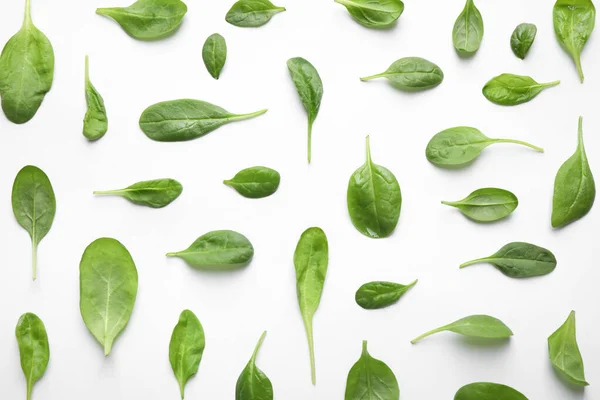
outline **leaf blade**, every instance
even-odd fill
[[[181,398],[184,399],[184,392],[187,382],[197,373],[205,347],[205,336],[203,328],[199,320],[193,312],[189,310],[182,310],[177,324],[173,330],[169,346],[169,359],[174,374],[178,381],[180,390]]]

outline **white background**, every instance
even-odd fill
[[[597,96],[600,89],[600,32],[594,32],[581,58],[587,81],[580,85],[573,62],[554,39],[551,0],[477,1],[486,25],[482,47],[473,59],[459,59],[452,45],[451,30],[464,0],[406,1],[406,10],[393,30],[370,30],[355,23],[343,7],[330,0],[277,1],[289,10],[259,29],[243,29],[227,24],[223,18],[233,2],[188,0],[189,11],[180,30],[169,39],[148,43],[129,38],[115,22],[94,14],[96,7],[129,5],[128,1],[32,0],[33,22],[51,39],[56,57],[54,85],[33,121],[18,127],[0,116],[0,240],[2,251],[0,290],[0,399],[25,398],[25,380],[21,371],[14,329],[20,314],[34,311],[46,323],[52,355],[46,375],[34,388],[34,400],[178,399],[178,387],[168,362],[168,343],[179,314],[185,307],[195,311],[205,328],[207,345],[198,375],[189,382],[186,393],[189,399],[233,399],[236,381],[263,329],[269,331],[257,363],[272,380],[276,400],[343,399],[346,375],[359,356],[363,339],[367,339],[372,356],[384,360],[397,375],[403,399],[451,399],[462,385],[479,380],[510,384],[534,400],[600,399],[600,330],[598,243],[598,207],[581,220],[559,231],[549,227],[554,174],[576,148],[577,117],[583,114],[586,146],[592,169],[600,176],[600,119]],[[139,291],[132,318],[107,359],[79,316],[79,260],[87,244],[102,236],[118,238],[132,254],[139,272]],[[399,225],[391,238],[373,241],[355,230],[348,217],[345,198],[348,178],[365,161],[365,136],[370,134],[373,160],[396,173],[404,197]],[[231,124],[193,142],[161,143],[150,141],[137,127],[141,111],[155,102],[180,98],[199,98],[240,114],[269,107],[269,113],[252,120]],[[293,252],[302,231],[317,224],[329,235],[330,263],[322,301],[314,320],[317,364],[317,387],[311,386],[307,345],[296,299]],[[10,200],[12,182],[19,169],[30,163],[39,166],[49,175],[58,199],[54,225],[39,247],[38,281],[30,281],[30,238],[13,218]],[[198,236],[215,229],[233,229],[246,235],[255,246],[255,258],[247,269],[225,274],[199,272],[163,254],[187,247]],[[489,136],[518,138],[546,148],[545,155],[509,143],[490,147],[470,168],[447,172],[428,163],[423,152],[433,134],[456,125],[476,126]],[[459,271],[461,261],[489,255],[510,241],[528,241],[552,249],[560,263],[552,275],[526,280],[510,279],[486,264]],[[571,309],[577,310],[578,340],[591,386],[581,391],[562,382],[552,368],[547,353],[547,337],[563,323]],[[384,71],[392,61],[405,56],[421,56],[438,64],[445,72],[445,81],[434,90],[410,94],[399,92],[382,80],[362,84],[358,77]],[[454,209],[440,205],[440,200],[456,200],[481,187],[508,188],[520,198],[520,206],[509,219],[490,225],[473,224]],[[312,165],[306,164],[306,117],[286,68],[287,58],[303,56],[316,65],[324,83],[324,98],[314,129]],[[516,333],[509,342],[497,344],[473,342],[449,333],[436,335],[414,346],[408,340],[430,329],[477,312],[497,316]],[[488,102],[480,93],[485,81],[503,72],[530,75],[542,83],[559,79],[563,82],[524,106],[502,107]],[[158,210],[133,205],[120,198],[94,198],[92,190],[120,188],[141,180],[172,177],[184,184],[184,194],[169,207]],[[82,137],[84,54],[90,54],[92,80],[105,99],[110,122],[109,133],[93,144]],[[247,200],[220,182],[255,164],[277,169],[283,177],[279,192],[263,200]],[[355,289],[369,280],[387,280],[408,283],[417,277],[420,283],[393,307],[376,311],[361,310],[354,302]],[[201,60],[203,40],[216,31],[227,39],[229,58],[219,81],[212,80]],[[509,37],[520,22],[536,23],[539,34],[525,62],[516,58],[510,50]],[[0,41],[5,42],[21,27],[23,1],[2,1],[0,8]]]

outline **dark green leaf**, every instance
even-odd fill
[[[367,283],[361,286],[357,291],[355,295],[355,302],[361,307],[365,309],[380,309],[391,305],[397,302],[403,294],[413,287],[419,281],[416,280],[407,285],[404,285],[391,282],[377,281]]]
[[[335,2],[345,6],[350,14],[356,21],[365,26],[378,28],[387,27],[394,23],[400,16],[404,10],[404,3],[400,0],[335,0]]]
[[[576,339],[576,327],[575,312],[572,310],[569,316],[563,325],[556,330],[548,339],[549,355],[551,361],[554,367],[563,374],[571,382],[577,385],[584,386],[590,385],[585,379],[583,362],[579,348]]]
[[[226,21],[234,26],[243,27],[259,27],[266,24],[276,14],[287,10],[283,7],[277,7],[268,0],[239,0],[231,7],[226,16]]]
[[[483,95],[490,101],[499,105],[512,106],[528,102],[537,96],[544,89],[558,85],[561,81],[557,81],[546,83],[538,83],[530,77],[504,73],[487,82],[482,90]]]
[[[179,320],[172,333],[169,348],[169,358],[172,369],[178,381],[180,390],[181,398],[184,399],[184,394],[185,386],[189,379],[197,373],[205,347],[205,337],[203,328],[200,322],[194,313],[189,310],[184,310],[180,315]]]
[[[372,79],[384,77],[390,80],[396,88],[407,91],[422,90],[432,88],[437,86],[443,81],[444,75],[441,69],[435,64],[422,58],[416,57],[406,57],[398,60],[391,64],[387,71],[379,74],[361,78],[361,81],[367,81]]]
[[[500,384],[485,382],[478,382],[466,385],[459,389],[454,398],[454,400],[529,400],[525,396],[513,388]]]
[[[369,399],[386,400],[400,400],[400,392],[397,380],[392,370],[383,362],[372,357],[367,350],[367,341],[363,341],[362,353],[360,358],[351,369],[348,375],[344,400],[365,400]]]
[[[493,317],[485,315],[473,315],[461,319],[436,329],[430,331],[410,341],[414,344],[426,337],[439,332],[448,331],[469,337],[483,338],[488,339],[506,339],[513,335],[512,331],[501,321]]]
[[[180,196],[183,189],[182,185],[177,181],[173,179],[157,179],[146,181],[138,182],[126,188],[116,190],[102,191],[95,191],[94,194],[99,195],[112,195],[121,196],[136,204],[156,208],[161,208],[168,205]]]
[[[223,183],[233,188],[244,197],[251,198],[262,198],[270,196],[276,192],[280,183],[280,174],[276,171],[266,167],[258,166],[245,169],[239,172],[230,180],[225,180]]]
[[[89,75],[89,59],[86,55],[85,62],[85,92],[87,108],[87,111],[84,118],[83,135],[90,140],[97,140],[104,136],[108,128],[108,120],[103,98],[98,92],[90,80]]]
[[[536,37],[537,29],[536,25],[528,23],[522,23],[516,27],[511,36],[510,44],[513,52],[518,58],[523,59],[525,58]]]
[[[467,0],[463,10],[455,22],[452,34],[453,42],[455,48],[459,54],[468,55],[474,54],[480,48],[484,33],[484,28],[482,16],[472,0]]]
[[[464,199],[459,201],[442,201],[442,204],[458,208],[464,215],[473,220],[479,222],[491,222],[499,220],[508,216],[518,207],[518,199],[514,194],[507,190],[495,188],[483,188],[474,191]]]
[[[265,331],[260,338],[257,344],[250,360],[238,378],[236,386],[236,400],[273,400],[273,387],[268,377],[256,365],[256,361],[257,355],[266,335]]]
[[[216,33],[207,38],[202,49],[202,57],[205,65],[208,71],[213,78],[218,80],[221,72],[225,64],[227,55],[227,47],[225,39],[220,34]]]
[[[21,366],[27,382],[27,400],[31,399],[33,385],[44,375],[49,361],[50,355],[49,345],[47,333],[44,324],[38,316],[32,313],[26,313],[21,316],[16,327],[15,333],[18,344],[20,355]]]

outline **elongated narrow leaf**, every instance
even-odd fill
[[[243,27],[259,27],[266,24],[276,14],[287,10],[283,7],[277,7],[268,0],[239,0],[231,7],[226,16],[226,21],[234,26]]]
[[[511,36],[510,42],[511,48],[513,52],[518,58],[523,59],[525,58],[527,54],[535,39],[537,33],[537,29],[536,25],[528,23],[522,23],[516,27]]]
[[[412,91],[429,89],[437,86],[443,81],[444,75],[441,69],[435,64],[422,58],[416,57],[406,57],[398,60],[392,63],[386,71],[378,74],[361,78],[361,81],[366,81],[378,78],[386,78],[392,82],[393,86],[401,90]]]
[[[548,338],[549,356],[554,367],[563,374],[568,380],[577,385],[584,386],[590,385],[585,378],[583,361],[576,339],[576,325],[575,312],[572,310],[564,324],[560,327]]]
[[[558,85],[561,81],[557,81],[546,83],[539,83],[530,77],[504,73],[493,78],[485,84],[482,90],[484,96],[490,101],[499,105],[512,106],[524,103],[529,101],[536,97],[539,93],[545,89]]]
[[[511,387],[496,383],[482,382],[477,382],[466,385],[459,389],[455,395],[454,400],[528,400],[526,396]]]
[[[202,53],[202,57],[205,65],[208,71],[213,78],[218,80],[227,58],[227,47],[225,39],[220,34],[216,33],[207,38],[203,46]]]
[[[266,167],[258,166],[245,169],[237,173],[232,179],[223,181],[223,183],[233,188],[244,197],[257,199],[267,197],[275,193],[279,187],[280,181],[280,174],[276,171]]]
[[[27,382],[27,400],[31,400],[33,385],[44,375],[49,361],[50,355],[49,345],[47,333],[44,324],[38,316],[32,313],[26,313],[21,316],[17,324],[15,332],[20,354],[21,366]]]
[[[265,331],[261,336],[256,346],[251,358],[239,377],[236,384],[236,400],[273,400],[273,388],[269,379],[263,371],[256,366],[256,359],[260,348],[266,335]]]
[[[484,26],[482,17],[473,0],[466,0],[465,6],[455,23],[452,34],[453,43],[456,50],[459,54],[468,55],[474,54],[480,48],[484,33]]]
[[[404,10],[404,3],[400,0],[335,0],[335,2],[345,6],[352,17],[359,23],[367,27],[378,28],[383,28],[392,25],[400,16]]]
[[[103,98],[96,89],[90,80],[89,73],[89,57],[86,55],[85,62],[85,93],[87,108],[83,123],[83,135],[89,140],[97,140],[104,136],[108,128],[108,123],[107,114]]]
[[[417,279],[408,285],[404,285],[391,282],[384,282],[380,281],[370,282],[363,285],[358,289],[355,295],[355,302],[361,307],[365,309],[380,309],[391,305],[397,302],[401,296],[414,286],[419,281]]]
[[[518,207],[518,199],[514,194],[507,190],[495,188],[483,188],[474,191],[463,200],[455,201],[442,201],[442,204],[458,208],[463,214],[474,221],[483,222],[491,222],[499,220],[508,216]]]
[[[456,333],[464,336],[491,339],[506,339],[513,335],[512,331],[501,321],[499,319],[485,315],[472,315],[443,326],[432,330],[421,335],[411,341],[414,344],[426,337],[439,332],[448,331]]]
[[[367,341],[363,341],[363,350],[360,358],[351,369],[348,375],[344,400],[365,400],[369,399],[386,400],[400,400],[400,392],[397,380],[392,370],[383,362],[372,357],[367,350]]]
[[[136,204],[156,208],[161,208],[168,205],[180,196],[183,189],[182,185],[177,181],[173,179],[155,179],[157,180],[144,181],[136,183],[126,188],[106,191],[95,191],[94,194],[99,195],[109,195],[120,196],[125,198]]]
[[[189,310],[184,310],[180,315],[179,320],[173,331],[169,346],[169,358],[171,366],[179,384],[181,398],[184,399],[184,395],[185,387],[189,379],[197,373],[205,347],[205,337],[203,328],[200,322],[194,313]]]

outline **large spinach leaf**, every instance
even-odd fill
[[[176,325],[173,330],[169,346],[169,359],[173,372],[176,377],[179,384],[181,398],[184,399],[184,395],[185,387],[189,379],[197,373],[205,347],[205,337],[203,328],[200,322],[194,313],[188,309],[181,312],[177,325]]]
[[[462,55],[472,55],[479,49],[484,35],[484,26],[482,17],[473,0],[466,0],[465,7],[455,22],[452,34],[453,43],[457,52]]]
[[[374,75],[361,78],[361,82],[383,77],[388,79],[392,82],[393,86],[401,90],[410,91],[422,90],[432,88],[437,86],[443,81],[444,75],[441,69],[435,64],[422,58],[416,57],[406,57],[393,62],[389,68],[384,72]]]
[[[465,198],[458,201],[442,201],[442,204],[454,207],[460,210],[464,215],[473,220],[479,222],[493,222],[504,218],[511,214],[518,206],[518,199],[514,194],[507,190],[496,188],[483,188],[474,191]]]
[[[270,196],[276,192],[280,183],[280,174],[276,171],[267,167],[257,166],[244,169],[239,172],[230,180],[224,180],[224,184],[233,188],[244,197],[251,198],[262,198]]]
[[[583,361],[576,339],[576,325],[575,312],[571,311],[565,323],[556,330],[548,339],[549,357],[554,367],[559,371],[571,382],[580,386],[588,386],[589,384],[585,378]]]
[[[255,348],[251,358],[237,380],[236,387],[236,400],[273,400],[273,388],[269,379],[263,371],[256,366],[256,359],[260,348],[266,335],[265,331],[261,336]]]
[[[226,21],[234,26],[243,27],[259,27],[266,24],[276,14],[287,10],[283,7],[277,7],[268,0],[238,0],[231,8],[226,15]]]
[[[529,101],[536,97],[539,93],[545,89],[558,85],[561,81],[557,81],[546,83],[539,83],[530,77],[504,73],[493,78],[485,84],[482,90],[483,95],[490,101],[499,105],[512,106],[524,103]]]
[[[26,313],[21,316],[16,327],[15,333],[19,349],[21,366],[26,379],[27,387],[27,400],[31,400],[33,385],[44,375],[49,361],[50,355],[49,345],[47,333],[44,324],[38,316],[32,313]]]
[[[369,399],[386,400],[400,400],[400,392],[397,380],[392,370],[383,362],[374,358],[368,353],[367,346],[367,341],[363,341],[361,357],[354,365],[349,372],[347,379],[345,395],[344,400],[365,400]]]
[[[454,400],[529,400],[523,394],[512,388],[501,384],[486,382],[477,382],[466,385],[459,389],[455,395]]]

